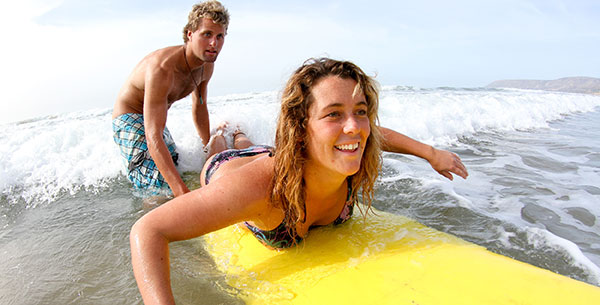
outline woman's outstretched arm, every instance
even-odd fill
[[[439,150],[429,145],[425,144],[385,127],[379,127],[383,137],[382,150],[390,152],[415,155],[428,161],[434,170],[435,170],[441,175],[453,181],[452,173],[456,174],[464,179],[468,177],[468,171],[457,154],[444,150]]]

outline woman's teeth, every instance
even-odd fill
[[[353,151],[357,149],[359,145],[357,143],[353,144],[341,145],[335,146],[338,150],[349,151]]]

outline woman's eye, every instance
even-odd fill
[[[367,110],[361,109],[357,111],[357,115],[363,116],[367,115]]]
[[[339,112],[333,112],[329,113],[325,116],[328,117],[333,117],[331,118],[335,117],[338,117],[340,115]]]

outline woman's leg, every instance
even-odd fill
[[[200,177],[201,186],[204,186],[206,183],[206,175],[216,154],[226,150],[226,142],[224,137],[221,132],[219,135],[214,138],[211,142],[215,141],[214,142],[209,149],[209,155],[205,163],[201,172]],[[240,150],[245,149],[254,145],[251,141],[238,127],[232,135],[233,139],[233,145],[235,150]],[[219,128],[222,130],[226,128],[226,124],[222,124]],[[212,175],[216,177],[221,174],[217,171]],[[237,160],[233,163],[241,164]],[[223,164],[226,167],[231,165],[228,164]],[[235,152],[231,152],[232,154],[236,154]]]
[[[226,140],[223,134],[224,130],[227,126],[227,122],[223,122],[218,128],[214,135],[212,135],[207,146],[207,157],[200,174],[200,178],[201,186],[205,186],[205,178],[207,167],[210,162],[216,154],[221,152],[227,149],[227,145]]]
[[[224,134],[225,128],[227,127],[227,123],[221,123],[221,124],[217,129],[215,133],[210,139],[208,145],[207,160],[212,156],[227,149],[227,145],[226,140],[223,134]]]
[[[254,145],[248,137],[238,128],[233,134],[233,145],[235,149],[244,149]]]

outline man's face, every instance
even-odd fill
[[[213,20],[209,18],[203,18],[202,22],[196,31],[188,31],[188,42],[191,46],[195,56],[205,62],[215,62],[223,46],[225,40],[226,30],[224,26],[213,22]]]

